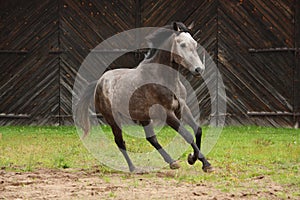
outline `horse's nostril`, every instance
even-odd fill
[[[198,66],[195,70],[195,72],[200,73],[202,72],[202,69],[199,67]]]
[[[194,72],[192,72],[193,75],[197,77],[199,77],[202,73],[203,71],[204,70],[199,67],[196,67]]]

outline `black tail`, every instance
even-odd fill
[[[97,81],[90,84],[89,84],[81,97],[75,109],[75,122],[79,127],[83,129],[84,133],[82,139],[84,139],[89,133],[90,129],[89,110],[90,103],[91,103],[94,97],[94,93],[97,83]]]

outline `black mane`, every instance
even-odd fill
[[[168,39],[174,32],[178,34],[179,34],[182,32],[186,32],[191,33],[189,29],[181,22],[173,22],[169,25],[163,26],[163,27],[158,29],[146,37],[147,42],[149,43],[150,49],[146,55],[146,59],[152,58],[156,51],[164,41]]]

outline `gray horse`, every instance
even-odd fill
[[[188,28],[182,22],[173,22],[173,23],[157,30],[146,38],[151,48],[143,61],[134,69],[117,69],[108,71],[96,82],[90,83],[80,99],[76,107],[76,123],[83,129],[84,133],[83,138],[87,136],[90,130],[90,125],[88,113],[88,109],[93,97],[96,113],[101,113],[106,121],[111,127],[117,145],[127,161],[130,172],[135,171],[135,167],[127,153],[125,144],[122,134],[122,127],[123,119],[128,118],[143,126],[146,135],[146,139],[157,149],[165,161],[169,164],[171,169],[176,169],[180,167],[178,163],[162,148],[157,139],[153,129],[153,119],[163,120],[164,122],[175,130],[192,146],[194,153],[188,155],[188,161],[192,166],[198,158],[203,164],[202,169],[206,172],[212,171],[211,165],[206,159],[200,151],[202,131],[193,118],[191,112],[186,103],[186,98],[187,94],[186,89],[180,80],[178,69],[181,67],[188,69],[194,76],[200,77],[205,68],[198,55],[197,50],[197,43],[191,35]],[[187,131],[180,119],[181,119],[193,128],[196,139],[196,143],[192,134]]]

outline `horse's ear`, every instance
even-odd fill
[[[178,22],[173,22],[173,29],[176,31],[180,31],[180,29],[177,23]]]
[[[192,30],[194,27],[194,23],[195,25],[194,21],[192,22],[191,23],[187,28],[190,30]]]

